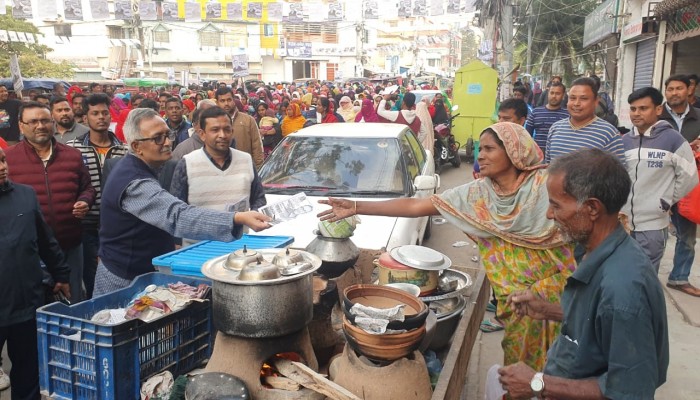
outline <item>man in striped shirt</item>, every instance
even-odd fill
[[[566,89],[560,82],[553,82],[548,92],[548,101],[546,105],[534,109],[528,116],[525,127],[543,152],[543,154],[546,150],[547,138],[552,124],[563,119],[568,119],[569,115],[568,111],[562,105]]]
[[[596,83],[590,78],[578,78],[573,83],[569,92],[568,107],[570,118],[556,122],[551,126],[547,140],[545,156],[545,163],[549,163],[558,157],[583,148],[598,148],[609,152],[617,156],[624,165],[625,160],[623,144],[617,128],[606,121],[597,117],[595,111],[598,100],[598,96],[596,92]]]

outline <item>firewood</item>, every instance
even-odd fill
[[[277,376],[268,376],[264,378],[264,382],[268,385],[275,389],[285,390],[290,391],[298,391],[301,389],[301,385],[291,379],[285,377]]]
[[[278,359],[273,362],[274,366],[281,374],[307,388],[324,395],[333,400],[362,400],[341,386],[329,380],[324,376],[314,371],[302,363],[296,362],[286,359]]]

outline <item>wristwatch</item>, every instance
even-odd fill
[[[535,395],[539,397],[542,393],[544,389],[545,384],[543,378],[544,374],[541,372],[536,372],[530,383],[530,386]]]

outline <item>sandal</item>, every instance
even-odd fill
[[[488,302],[486,307],[486,311],[489,312],[496,312],[496,304],[492,303],[493,302]]]
[[[504,330],[504,326],[497,320],[493,321],[490,319],[484,319],[480,325],[480,330],[483,332],[487,333],[499,331]]]

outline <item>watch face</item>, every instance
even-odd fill
[[[538,392],[542,391],[544,385],[542,380],[540,379],[533,379],[531,382],[531,388],[533,391]]]

